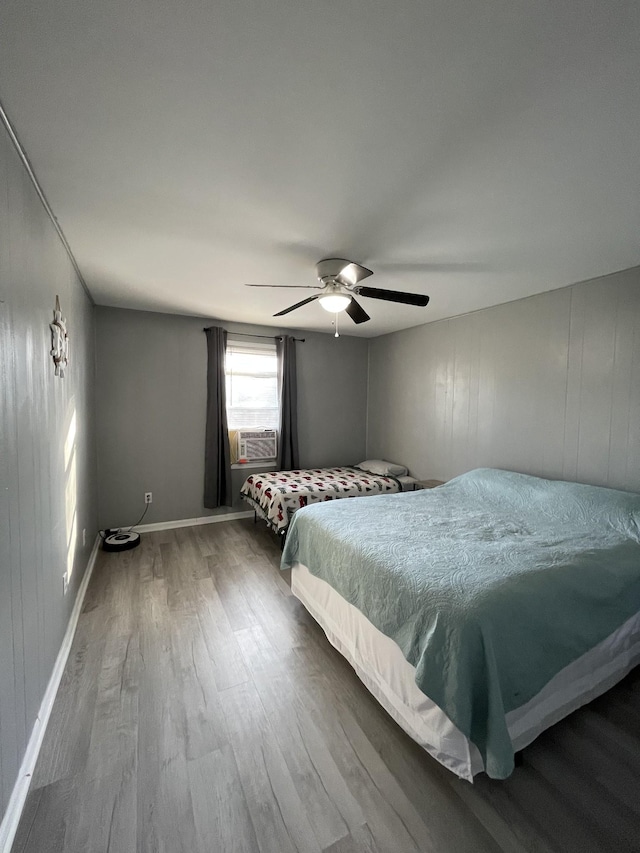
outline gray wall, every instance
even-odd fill
[[[434,323],[375,339],[370,342],[368,425],[368,455],[405,463],[415,476],[447,479],[476,467],[491,466],[540,475],[640,491],[640,267],[446,321]]]
[[[203,327],[219,321],[205,321],[201,318],[97,307],[97,386],[99,521],[101,528],[133,524],[142,513],[144,491],[153,491],[153,503],[143,523],[200,517],[230,510],[207,511],[202,504],[206,395],[206,342]],[[355,463],[364,459],[366,424],[367,340],[296,331],[306,342],[297,344],[299,441],[302,466],[326,466]],[[229,330],[274,335],[278,330],[221,322]],[[251,467],[233,471],[233,485],[236,496]],[[236,498],[234,510],[246,510],[248,506]]]
[[[0,814],[4,813],[44,694],[97,530],[95,458],[93,307],[76,276],[63,246],[4,128],[0,126]],[[49,330],[57,293],[70,331],[71,362],[65,379],[54,378]],[[64,597],[62,577],[68,566],[73,567],[69,590]],[[68,540],[67,532],[75,514],[77,538]],[[82,547],[82,528],[87,529],[87,545]],[[75,437],[69,434],[75,417]]]

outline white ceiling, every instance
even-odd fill
[[[271,314],[305,297],[305,291],[246,289],[242,283],[314,284],[314,263],[326,255],[350,258],[375,270],[367,285],[430,293],[427,309],[361,299],[373,320],[357,328],[345,316],[343,332],[371,336],[477,309],[640,264],[640,4],[635,0],[304,0],[30,0],[4,0],[0,6],[0,95],[97,303],[328,331],[332,318],[315,303],[274,321]]]

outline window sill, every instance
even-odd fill
[[[230,466],[232,470],[249,469],[269,469],[274,470],[278,460],[274,459],[269,461],[238,463],[234,463]]]

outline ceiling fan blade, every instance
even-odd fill
[[[273,315],[275,317],[282,316],[289,313],[298,308],[306,304],[319,298],[316,294],[291,306]]]
[[[364,286],[355,288],[355,292],[364,297],[372,298],[421,307],[425,307],[429,301],[429,296],[391,290],[386,290]]]
[[[255,287],[270,288],[282,288],[323,289],[320,285],[279,285],[261,284],[257,284],[245,283],[245,286]]]
[[[350,285],[354,285],[371,275],[374,275],[372,271],[354,262],[347,262],[343,269],[341,269],[338,278]]]
[[[345,310],[355,324],[359,324],[363,323],[371,319],[369,315],[366,312],[353,297]]]
[[[317,278],[322,281],[328,280],[335,280],[347,286],[353,286],[363,279],[373,274],[372,271],[358,264],[347,259],[339,258],[326,258],[316,264],[316,270]]]

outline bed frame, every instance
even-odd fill
[[[359,610],[345,600],[326,582],[310,573],[303,564],[293,565],[291,576],[291,590],[322,628],[331,644],[346,658],[366,687],[404,731],[434,758],[458,776],[472,782],[475,775],[485,770],[478,750],[438,707],[414,683],[415,670],[405,659],[395,642],[381,633]],[[531,700],[505,717],[516,756],[515,764],[523,763],[522,750],[544,731],[577,709],[609,690],[640,662],[640,613],[637,613],[597,646],[563,669]]]

